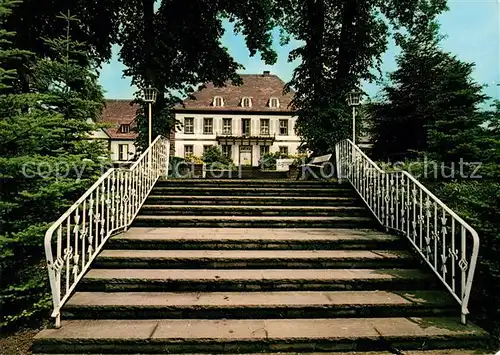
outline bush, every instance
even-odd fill
[[[472,226],[478,233],[481,241],[478,262],[471,295],[470,307],[471,315],[477,322],[496,336],[500,335],[500,212],[500,182],[487,180],[481,181],[468,181],[443,183],[438,186],[436,193],[444,202]]]
[[[267,153],[262,156],[259,161],[259,166],[260,166],[262,170],[276,170],[277,166],[276,163],[277,159],[286,159],[290,158],[290,155],[286,154],[282,154],[281,152],[276,152],[274,153]]]
[[[302,165],[306,163],[308,159],[308,154],[306,153],[300,153],[298,154],[289,156],[290,159],[294,159],[294,161],[291,165],[298,166]]]
[[[231,158],[224,155],[220,149],[214,146],[208,148],[203,155],[203,160],[207,165],[207,169],[222,170],[233,170],[235,165]]]
[[[201,158],[193,155],[189,155],[185,157],[184,160],[186,163],[199,164],[203,164],[204,162],[205,161]]]

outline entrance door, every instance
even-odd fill
[[[248,166],[252,166],[252,146],[240,146],[240,165]]]

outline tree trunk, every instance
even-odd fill
[[[352,49],[355,45],[352,37],[355,36],[354,30],[354,23],[357,13],[357,0],[343,1],[342,14],[342,24],[339,44],[338,65],[335,81],[337,86],[340,90],[336,91],[347,90],[349,85],[349,79],[350,69],[353,64],[355,54]]]
[[[323,85],[321,84],[323,76],[323,41],[325,26],[325,7],[324,0],[307,0],[308,29],[309,31],[308,39],[306,44],[307,56],[311,60],[310,65],[312,83],[314,96],[317,98],[323,97]]]

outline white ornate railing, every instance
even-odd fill
[[[349,140],[344,140],[336,145],[337,172],[340,181],[345,180],[350,182],[381,225],[387,229],[395,231],[406,236],[410,242],[461,306],[461,320],[465,325],[472,283],[477,261],[479,246],[479,238],[477,232],[411,175],[405,171],[384,171],[370,159],[355,145]]]
[[[60,314],[61,308],[69,298],[95,258],[111,235],[117,232],[125,230],[129,227],[155,184],[160,176],[167,176],[168,170],[170,144],[168,140],[159,136],[129,169],[110,169],[47,230],[45,237],[45,249],[54,308],[51,316],[56,318],[56,327],[60,327]]]

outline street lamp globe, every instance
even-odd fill
[[[359,106],[361,103],[361,99],[362,93],[361,91],[357,89],[354,89],[348,93],[347,97],[349,106],[354,107]]]
[[[157,91],[156,89],[149,86],[148,88],[144,88],[143,91],[143,100],[147,103],[153,104],[156,102],[157,96]]]

